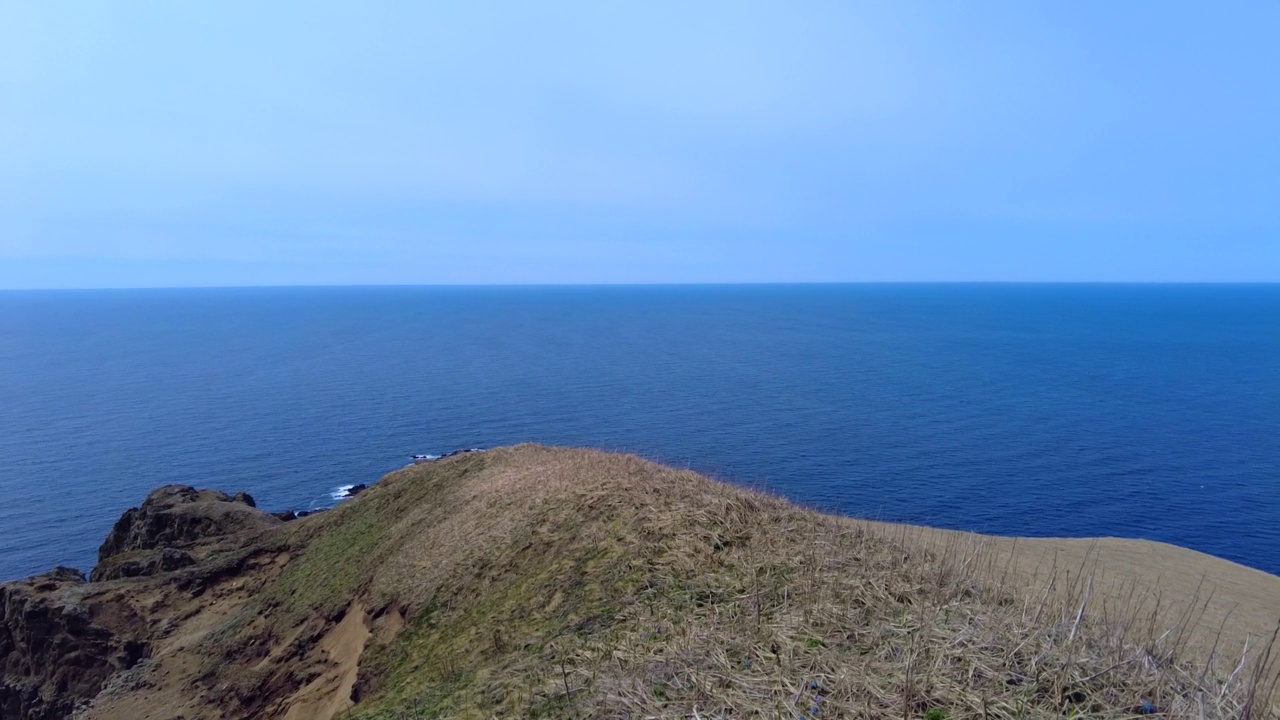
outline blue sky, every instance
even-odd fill
[[[1280,281],[1280,3],[1081,2],[757,3],[306,3],[40,2],[0,0],[0,287],[107,287],[274,284],[913,281]]]

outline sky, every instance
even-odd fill
[[[956,281],[1275,282],[1280,274],[1280,3],[1159,1],[830,3],[682,2],[391,3],[0,0],[0,289],[240,285]]]

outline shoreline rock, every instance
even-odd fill
[[[21,718],[25,720],[55,720],[71,716],[78,704],[94,699],[110,678],[137,665],[151,655],[152,641],[163,635],[146,597],[157,585],[146,592],[135,592],[144,586],[119,582],[128,579],[136,581],[189,568],[220,552],[223,557],[283,521],[258,509],[252,497],[244,492],[232,494],[171,484],[151,492],[140,506],[125,510],[99,547],[99,561],[87,577],[81,569],[61,567],[24,579],[0,584],[0,718]],[[209,563],[208,573],[216,574],[220,563]]]
[[[152,491],[139,507],[130,508],[120,517],[98,549],[99,563],[132,551],[156,550],[168,547],[179,548],[207,541],[211,538],[227,536],[251,530],[267,529],[272,523],[271,516],[258,510],[251,496],[241,491],[234,496],[215,490],[199,490],[185,485],[167,485]]]

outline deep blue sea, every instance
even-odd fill
[[[409,455],[524,441],[625,450],[773,491],[816,507],[854,515],[1003,534],[1140,537],[1177,543],[1280,574],[1280,286],[968,285],[667,286],[663,287],[232,289],[0,293],[0,580],[63,564],[91,568],[98,544],[120,513],[160,484],[179,483],[249,491],[265,509],[321,507],[341,486],[370,481],[409,462]]]

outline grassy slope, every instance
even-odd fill
[[[1239,717],[1248,702],[1250,669],[1241,670],[1224,693],[1218,683],[1235,663],[1205,673],[1180,633],[1163,634],[1163,624],[1147,617],[1142,592],[1104,594],[1077,568],[1056,572],[1053,585],[1009,561],[1017,555],[961,535],[922,536],[906,530],[809,512],[783,501],[626,456],[521,445],[400,470],[343,507],[288,527],[276,541],[295,557],[244,615],[218,635],[220,662],[235,662],[267,638],[314,637],[307,623],[340,617],[357,599],[377,617],[404,616],[404,629],[371,641],[360,660],[359,701],[347,718],[508,717],[992,717],[1128,717],[1146,701],[1183,717]],[[265,677],[238,675],[246,692]]]

